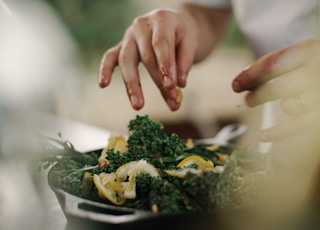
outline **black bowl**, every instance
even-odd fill
[[[243,229],[243,226],[250,225],[257,222],[259,217],[253,217],[257,215],[252,207],[238,207],[230,209],[221,209],[210,212],[194,212],[172,213],[168,214],[164,213],[153,213],[155,212],[117,206],[115,205],[102,203],[86,199],[69,193],[59,188],[55,187],[50,179],[50,175],[57,165],[53,165],[48,172],[48,182],[50,187],[54,192],[67,219],[67,230],[80,230],[89,229],[91,230],[100,229],[109,230],[107,229],[118,230],[124,229],[126,230],[162,229],[171,230],[184,229],[182,230],[215,229],[224,229],[237,230]],[[102,150],[96,150],[87,153],[100,153]]]

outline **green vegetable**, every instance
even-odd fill
[[[251,152],[245,149],[238,149],[233,151],[226,162],[218,161],[222,149],[212,150],[203,145],[197,145],[188,149],[185,142],[175,134],[169,134],[164,131],[161,123],[150,119],[146,116],[138,116],[128,124],[129,134],[127,141],[127,151],[123,153],[118,152],[113,149],[107,151],[106,159],[108,163],[105,167],[87,167],[97,165],[100,152],[82,153],[77,152],[70,143],[62,140],[56,141],[64,148],[49,148],[48,154],[44,161],[45,166],[54,165],[49,175],[49,180],[52,185],[80,197],[98,202],[111,203],[107,200],[99,197],[97,190],[93,185],[92,189],[83,183],[91,182],[90,178],[84,177],[85,172],[90,172],[86,175],[115,172],[122,165],[128,162],[144,159],[160,170],[160,176],[152,177],[146,173],[141,173],[136,176],[136,199],[126,199],[124,207],[147,210],[165,213],[173,213],[189,211],[211,211],[220,208],[234,207],[238,205],[252,203],[260,197],[267,180],[258,173],[265,170],[265,157]],[[179,162],[190,155],[197,155],[220,165],[224,165],[224,173],[218,173],[213,170],[205,170],[194,173],[188,172],[184,178],[180,178],[168,175],[164,170],[171,169],[176,169]]]
[[[109,164],[105,169],[106,172],[113,172],[120,166],[128,162],[144,159],[158,167],[169,167],[175,164],[180,160],[187,156],[184,151],[186,148],[185,142],[174,133],[170,135],[163,130],[163,126],[160,122],[151,120],[148,116],[136,116],[136,119],[130,121],[128,126],[129,132],[129,136],[127,142],[128,151],[124,153],[120,153],[111,149],[107,151],[107,153]]]
[[[146,173],[142,173],[138,175],[136,179],[136,188],[137,198],[132,200],[127,200],[126,204],[125,205],[126,207],[131,208],[146,210],[150,210],[150,204],[149,195],[151,191],[152,177],[150,176],[151,175]]]
[[[175,213],[180,212],[185,210],[184,197],[181,190],[173,183],[171,183],[165,179],[158,177],[159,178],[155,178],[152,182],[152,188],[150,193],[149,196],[151,208],[155,206],[156,204],[157,209],[159,212],[168,213]]]
[[[161,160],[166,157],[173,159],[170,163],[173,161],[178,161],[180,155],[184,153],[186,146],[185,142],[181,139],[174,133],[170,135],[164,131],[161,123],[156,121],[151,120],[148,116],[137,116],[136,119],[130,121],[128,126],[129,130],[128,147],[129,150],[128,153],[135,158],[134,160],[144,159],[153,163],[157,166],[162,163],[167,164]]]

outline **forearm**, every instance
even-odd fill
[[[181,9],[192,17],[194,22],[196,26],[197,40],[198,46],[195,57],[195,62],[198,62],[204,59],[216,46],[223,36],[227,26],[231,13],[231,9],[225,9],[209,8],[185,3],[181,5]]]

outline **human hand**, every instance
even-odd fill
[[[246,96],[246,102],[248,106],[252,107],[260,105],[266,102],[279,99],[281,103],[281,109],[289,118],[286,122],[260,131],[259,135],[259,139],[264,142],[275,141],[295,134],[299,132],[316,128],[320,125],[320,40],[306,40],[286,48],[275,51],[262,57],[249,67],[243,70],[234,80],[232,84],[233,90],[236,92],[250,91]]]
[[[138,66],[139,62],[143,63],[160,91],[164,99],[171,110],[176,110],[180,107],[181,99],[181,94],[180,87],[185,87],[187,75],[194,61],[195,52],[197,48],[197,40],[196,25],[191,17],[181,11],[159,9],[139,17],[134,20],[131,26],[127,29],[121,42],[117,45],[107,50],[102,59],[99,76],[99,84],[102,89],[109,85],[113,71],[116,66],[120,67],[121,72],[132,107],[137,110],[141,109],[144,105],[144,99],[139,76]]]

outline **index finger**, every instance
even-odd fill
[[[251,90],[257,87],[263,83],[276,77],[284,73],[298,68],[304,64],[307,56],[307,51],[305,42],[302,42],[295,45],[272,52],[264,56],[259,59],[252,65],[244,69],[240,74],[236,76],[232,83],[232,87],[235,92],[241,92],[247,90]]]

